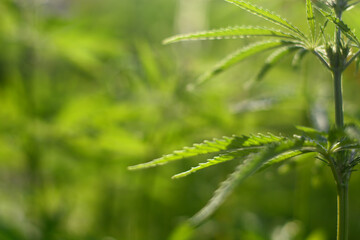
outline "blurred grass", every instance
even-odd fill
[[[163,47],[160,40],[179,31],[194,28],[211,28],[230,25],[260,25],[264,22],[222,1],[203,1],[200,5],[205,9],[192,9],[196,4],[191,1],[183,2],[180,8],[179,1],[81,0],[77,1],[63,0],[44,1],[34,0],[1,0],[0,7],[0,238],[5,240],[22,239],[94,239],[104,240],[187,239],[254,239],[297,239],[320,240],[333,239],[335,231],[335,193],[329,170],[311,159],[298,159],[291,164],[258,174],[238,190],[212,218],[197,229],[191,229],[183,222],[205,204],[218,184],[228,174],[234,163],[225,164],[179,181],[170,181],[171,174],[191,167],[187,161],[175,163],[169,166],[137,172],[128,172],[127,166],[150,160],[168,152],[204,139],[226,135],[272,131],[286,135],[294,133],[293,125],[314,125],[322,112],[332,117],[332,86],[328,74],[307,55],[302,70],[294,71],[285,60],[260,83],[247,91],[243,85],[253,77],[265,56],[258,56],[219,76],[193,92],[188,92],[185,87],[217,60],[240,45],[247,44],[248,39],[218,42],[187,43]],[[345,107],[349,119],[359,119],[359,76],[349,71],[345,77]],[[304,17],[303,1],[284,0],[275,2],[255,1],[284,15],[300,26]],[[360,180],[355,172],[352,183],[351,200],[351,240],[360,234],[356,204],[360,196],[357,186]],[[352,24],[360,26],[355,10],[348,14]],[[197,21],[203,24],[189,26],[184,23]]]

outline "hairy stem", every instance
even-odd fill
[[[346,183],[338,187],[337,204],[338,213],[337,220],[338,218],[337,229],[337,239],[340,240],[347,240],[348,238],[348,211],[349,213],[348,204],[348,184]]]
[[[334,85],[334,89],[335,107],[335,111],[336,125],[338,128],[342,128],[344,125],[343,103],[342,88],[342,71],[338,69],[335,69],[333,73]]]
[[[333,67],[334,91],[335,102],[335,106],[336,126],[341,129],[344,125],[343,114],[343,107],[342,86],[342,75],[343,67],[341,49],[341,31],[338,27],[335,34],[336,42],[336,58],[335,63]],[[343,0],[337,0],[337,7],[335,10],[337,16],[341,21],[342,15],[342,9],[339,7],[343,4]]]
[[[337,240],[348,240],[348,214],[349,210],[348,199],[348,192],[349,174],[343,171],[343,167],[346,162],[346,153],[342,153],[337,156],[336,163],[332,168],[334,176],[336,181],[337,187]],[[336,58],[332,67],[333,78],[334,82],[335,113],[336,124],[337,128],[344,128],[343,98],[342,91],[342,75],[344,68],[345,64],[345,60],[342,54],[341,31],[338,27],[335,33],[336,53]],[[336,0],[336,6],[334,10],[338,18],[341,20],[343,11],[346,4],[345,0]]]

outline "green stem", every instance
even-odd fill
[[[343,66],[341,50],[341,31],[338,27],[335,34],[336,42],[336,57],[335,62],[333,68],[334,88],[335,106],[336,126],[341,129],[344,125],[343,114],[343,106],[342,85],[342,76]],[[338,6],[335,10],[337,16],[341,21],[342,17],[342,10],[341,6],[343,2],[342,0],[337,0],[337,6]]]
[[[349,210],[348,201],[348,188],[349,178],[350,174],[342,168],[346,165],[346,154],[342,153],[337,155],[336,160],[333,164],[332,169],[336,182],[337,186],[337,240],[348,240],[348,214]],[[342,73],[344,69],[345,64],[345,60],[342,54],[341,47],[341,32],[339,28],[338,28],[335,34],[336,42],[336,58],[332,67],[334,83],[335,112],[336,124],[337,128],[343,128],[344,126],[343,106],[342,85]],[[345,0],[336,0],[336,6],[334,10],[338,18],[341,20],[343,11],[346,4]]]
[[[335,111],[336,125],[338,128],[342,128],[344,125],[343,104],[342,87],[342,71],[338,69],[335,69],[333,73],[334,83],[334,89],[335,107]]]
[[[349,211],[348,200],[348,181],[345,182],[347,183],[341,182],[343,183],[338,183],[338,186],[337,191],[338,189],[337,198],[337,240],[348,240],[348,215]]]

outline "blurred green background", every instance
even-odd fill
[[[254,240],[335,240],[336,210],[335,186],[328,168],[311,157],[296,159],[289,164],[275,167],[255,175],[239,188],[211,218],[196,229],[191,229],[183,223],[204,205],[222,180],[231,172],[236,162],[226,163],[180,180],[170,180],[171,175],[189,168],[203,159],[190,159],[162,167],[135,172],[128,171],[127,166],[151,160],[164,154],[202,140],[226,135],[271,132],[289,135],[296,133],[295,124],[325,129],[332,124],[332,85],[329,74],[310,56],[306,56],[299,70],[290,67],[291,58],[286,58],[259,83],[250,88],[245,88],[260,68],[266,55],[258,55],[190,92],[185,87],[219,59],[237,48],[249,43],[251,39],[182,43],[164,47],[160,41],[173,34],[234,25],[270,25],[222,0],[0,0],[0,240],[66,240],[77,239],[100,240],[171,240],[204,239],[229,240],[235,239]],[[358,121],[360,114],[359,76],[351,68],[345,75],[344,87],[345,107],[348,121]],[[254,2],[276,11],[304,29],[305,11],[304,1],[296,0],[258,1]],[[350,197],[350,239],[357,239],[360,234],[359,177],[357,172],[352,177]],[[354,9],[345,16],[354,28],[360,28],[359,10]]]

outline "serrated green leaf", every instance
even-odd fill
[[[342,145],[340,144],[339,146],[332,149],[331,150],[332,153],[343,151],[350,150],[356,150],[360,149],[360,144],[354,143],[352,144],[346,144]]]
[[[214,139],[211,141],[206,140],[202,143],[198,144],[195,144],[191,147],[185,147],[181,150],[175,151],[171,154],[169,154],[149,162],[140,164],[133,166],[128,167],[130,170],[134,170],[162,165],[173,161],[204,154],[207,154],[217,152],[224,150],[234,141],[235,137],[224,137],[221,139]]]
[[[262,146],[253,146],[255,147],[250,147],[240,148],[230,152],[218,155],[211,159],[208,159],[206,163],[201,163],[187,171],[175,175],[171,178],[175,179],[187,176],[198,171],[209,167],[215,165],[232,160],[236,158],[244,157],[252,153],[256,152],[260,150]]]
[[[236,0],[225,0],[228,2],[232,3],[245,10],[253,14],[261,17],[269,21],[279,25],[288,29],[296,33],[304,39],[306,39],[305,35],[296,27],[283,18],[273,13],[268,10],[260,8],[250,3],[244,1]]]
[[[281,154],[278,156],[265,163],[259,170],[262,170],[277,163],[279,163],[294,157],[297,156],[304,154],[305,153],[300,150],[295,150],[291,151]]]
[[[234,26],[236,27],[231,27],[199,32],[195,33],[175,35],[175,36],[166,39],[162,42],[165,44],[188,40],[200,40],[223,39],[231,39],[249,37],[264,37],[262,36],[270,37],[287,38],[292,39],[299,40],[299,38],[292,34],[286,33],[279,30],[271,29],[256,27],[246,27]]]
[[[243,148],[250,148],[263,146],[270,143],[280,141],[284,139],[283,137],[279,137],[269,133],[267,134],[255,134],[248,136],[244,135],[239,137],[237,136],[228,137],[224,137],[221,139],[214,139],[210,141],[206,140],[199,144],[195,144],[191,147],[185,147],[181,150],[175,151],[171,154],[166,155],[162,157],[149,162],[139,164],[134,166],[130,166],[128,170],[134,170],[152,167],[165,164],[174,161],[195,156],[207,154],[217,154],[218,156],[226,154],[236,154],[236,152]]]
[[[294,56],[292,61],[292,65],[296,70],[299,67],[302,60],[308,51],[309,50],[305,49],[301,48],[303,49],[299,49]]]
[[[296,126],[296,130],[297,129],[309,135],[318,135],[326,137],[328,135],[325,132],[319,131],[313,128],[302,126]]]
[[[192,147],[186,147],[181,150],[175,151],[171,154],[166,155],[162,157],[146,163],[144,163],[129,167],[129,170],[134,170],[152,167],[165,164],[169,162],[200,155],[215,153],[219,154],[230,153],[241,148],[245,148],[261,146],[270,143],[279,141],[284,138],[280,137],[270,134],[256,134],[248,136],[243,135],[243,136],[224,137],[221,139],[214,139],[210,141],[206,140],[202,143],[198,144],[194,144]]]
[[[245,157],[250,154],[255,153],[260,151],[269,144],[275,143],[286,140],[286,138],[273,135],[269,133],[268,135],[261,134],[251,135],[248,140],[244,141],[237,149],[235,146],[236,142],[230,150],[223,154],[216,156],[204,163],[200,163],[198,166],[194,167],[187,171],[175,175],[171,178],[179,178],[184,177],[203,169],[215,165],[235,159],[241,159]],[[288,159],[289,157],[296,156],[295,154],[291,156],[288,152],[287,156],[286,153],[278,156],[276,161],[286,160],[286,155]]]
[[[245,179],[253,174],[262,164],[262,162],[260,158],[257,159],[251,159],[245,161],[239,165],[236,169],[225,181],[221,183],[219,188],[215,191],[214,195],[203,209],[202,209],[193,217],[189,220],[196,225],[200,223],[212,214],[223,202],[238,184]]]
[[[298,48],[300,47],[296,46],[288,46],[279,49],[275,51],[266,59],[264,64],[259,72],[256,77],[255,80],[258,81],[262,80],[263,78],[270,69],[277,63],[286,55],[292,52]]]
[[[248,147],[261,146],[275,142],[277,142],[285,140],[285,138],[280,136],[277,136],[271,133],[264,134],[258,133],[260,134],[252,134],[240,145],[236,145],[240,148],[241,147]]]
[[[306,0],[306,6],[307,20],[309,27],[311,35],[313,42],[315,42],[316,38],[315,22],[314,13],[311,0]]]
[[[295,43],[287,41],[267,41],[263,42],[260,42],[244,47],[229,55],[218,63],[212,69],[201,76],[200,77],[197,81],[196,85],[202,84],[203,83],[211,78],[217,74],[221,73],[222,72],[235,64],[245,59],[246,58],[266,50],[288,45],[295,44]]]
[[[323,10],[324,9],[317,8],[318,11],[325,17],[336,25],[346,37],[358,45],[360,45],[360,43],[357,37],[348,26],[348,25],[338,18],[331,13],[329,13]]]
[[[318,144],[314,141],[308,140],[301,141],[301,139],[299,143],[298,141],[299,147],[299,149],[291,150],[278,155],[267,162],[258,170],[262,170],[275,164],[278,163],[282,162],[294,157],[307,153],[315,152],[319,152],[317,146],[318,148]]]
[[[318,148],[318,152],[321,153],[323,153],[327,151],[327,143],[328,145],[327,137],[328,137],[327,133],[320,131],[317,130],[313,128],[302,126],[296,126],[297,129],[302,132],[302,136],[298,137],[305,139],[310,142],[315,143]]]
[[[276,158],[280,155],[293,150],[298,150],[302,147],[301,141],[297,140],[291,140],[287,141],[283,141],[271,144],[261,152],[253,155],[239,165],[236,169],[225,181],[221,183],[219,188],[215,191],[214,195],[210,200],[205,207],[200,210],[191,220],[194,224],[198,224],[211,215],[223,202],[233,190],[236,186],[259,170],[265,163],[272,160]]]

